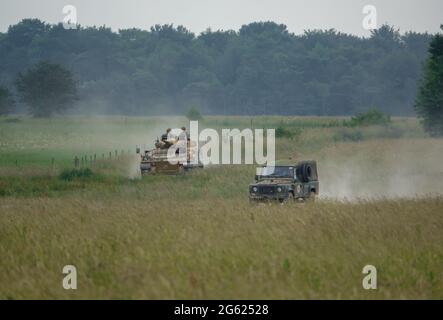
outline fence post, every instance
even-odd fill
[[[74,167],[77,169],[79,166],[79,158],[76,156],[75,155],[74,162]]]

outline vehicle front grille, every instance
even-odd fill
[[[264,194],[274,194],[276,193],[275,188],[274,186],[259,186],[259,193]]]

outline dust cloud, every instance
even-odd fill
[[[322,151],[319,161],[320,192],[321,198],[347,201],[373,199],[394,198],[417,198],[427,196],[439,196],[443,194],[443,139],[411,139],[409,140],[394,140],[370,141],[337,145]]]
[[[371,140],[355,143],[342,143],[324,149],[311,157],[317,159],[320,183],[320,198],[344,201],[405,198],[410,199],[428,196],[443,196],[443,139],[397,139]],[[125,137],[126,141],[133,145],[152,147],[155,139],[168,127],[174,128],[179,127],[181,123],[167,123],[149,128]],[[138,156],[134,156],[128,164],[127,176],[134,179],[140,177]]]

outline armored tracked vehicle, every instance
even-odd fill
[[[204,167],[200,164],[193,164],[194,157],[196,157],[196,151],[189,139],[187,142],[187,153],[184,145],[183,147],[176,145],[179,141],[159,141],[157,140],[155,144],[155,149],[141,151],[139,147],[136,152],[141,155],[140,170],[142,175],[165,174],[179,174],[191,169]],[[171,154],[170,147],[174,147]],[[183,148],[183,152],[181,153],[181,148]]]

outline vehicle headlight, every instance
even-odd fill
[[[257,187],[253,187],[252,190],[255,194],[258,190],[258,188]]]
[[[282,192],[282,188],[281,187],[277,187],[277,192],[280,192],[278,193]]]

